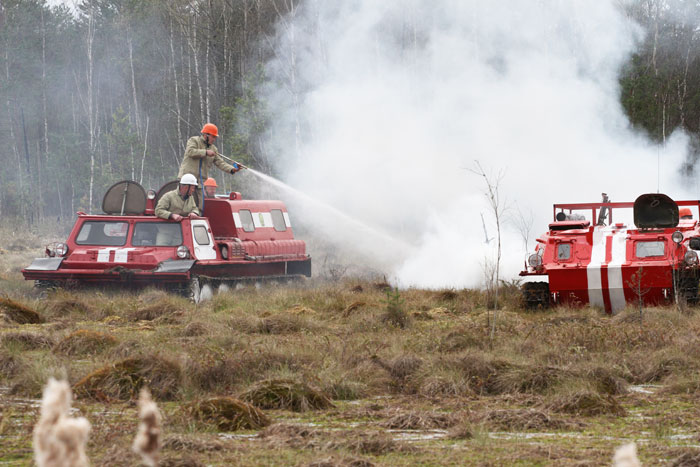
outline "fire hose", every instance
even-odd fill
[[[233,159],[222,154],[217,152],[217,155],[233,163],[241,168],[246,169],[248,169],[248,167],[234,160]]]

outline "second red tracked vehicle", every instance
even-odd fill
[[[524,298],[528,307],[544,307],[554,304],[586,304],[604,309],[610,314],[620,310],[630,303],[661,304],[676,301],[697,303],[699,272],[697,251],[700,247],[700,228],[691,208],[697,213],[699,200],[674,201],[664,194],[647,194],[639,196],[635,202],[609,202],[605,193],[602,203],[554,204],[554,218],[547,232],[538,238],[535,252],[528,257],[526,267],[520,276],[539,277],[547,281],[527,282],[523,287]],[[624,218],[622,210],[632,211],[634,225],[612,219]]]

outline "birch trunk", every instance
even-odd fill
[[[131,78],[131,82],[133,105],[134,120],[138,136],[141,137],[141,127],[138,103],[137,90],[136,91],[135,76],[133,56],[133,40],[131,36],[130,27],[127,27],[127,40],[129,55],[130,70]]]
[[[143,180],[143,178],[144,166],[147,152],[148,138],[149,118],[150,117],[146,116],[146,123],[144,141],[144,148],[143,155],[141,163],[140,175],[139,180],[139,184],[142,184]]]
[[[88,28],[86,36],[87,60],[87,99],[88,113],[89,135],[90,167],[89,196],[89,201],[88,212],[92,214],[94,183],[95,155],[96,141],[95,135],[96,125],[93,107],[93,54],[94,28],[94,7],[90,6],[88,20]]]
[[[173,34],[172,25],[172,18],[170,21],[170,47],[172,67],[172,71],[174,83],[174,87],[176,111],[176,118],[177,116],[176,125],[177,135],[178,141],[178,145],[183,145],[184,143],[182,136],[180,122],[182,117],[181,112],[179,94],[179,89],[177,69],[175,57]],[[183,148],[184,151],[184,145]]]

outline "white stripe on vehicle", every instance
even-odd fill
[[[113,251],[117,250],[117,248],[105,248],[107,249],[102,249],[98,251],[97,262],[109,262],[110,252]]]
[[[291,224],[289,216],[287,212],[283,212],[283,215],[286,227],[289,228],[291,228]]]
[[[134,248],[124,248],[122,249],[118,249],[115,251],[114,260],[115,263],[126,263],[128,260],[128,252],[136,249]]]
[[[626,304],[624,293],[624,287],[622,275],[622,264],[626,261],[627,229],[617,231],[612,233],[612,254],[610,263],[608,265],[608,283],[611,307],[613,313],[621,310],[625,308]]]
[[[605,252],[606,236],[602,229],[594,228],[592,239],[591,261],[587,267],[587,274],[588,286],[589,302],[591,306],[595,306],[604,307],[601,272],[601,267],[605,259]]]
[[[237,212],[233,212],[233,217],[234,223],[236,228],[242,228],[242,223],[240,218],[240,214]]]

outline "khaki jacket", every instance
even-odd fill
[[[216,165],[219,169],[230,174],[234,167],[226,162],[218,155],[217,149],[213,144],[208,147],[202,136],[194,136],[188,140],[183,160],[179,169],[178,180],[184,175],[189,173],[195,176],[200,184],[208,178],[210,169],[212,164]],[[217,153],[214,157],[207,157],[205,152],[208,148]],[[202,161],[201,174],[202,180],[199,179],[199,164],[200,160]]]
[[[178,188],[163,195],[158,202],[155,211],[156,216],[163,219],[168,219],[172,213],[178,214],[186,217],[189,213],[194,212],[199,216],[200,212],[195,203],[194,196],[190,196],[186,201],[180,196]]]

